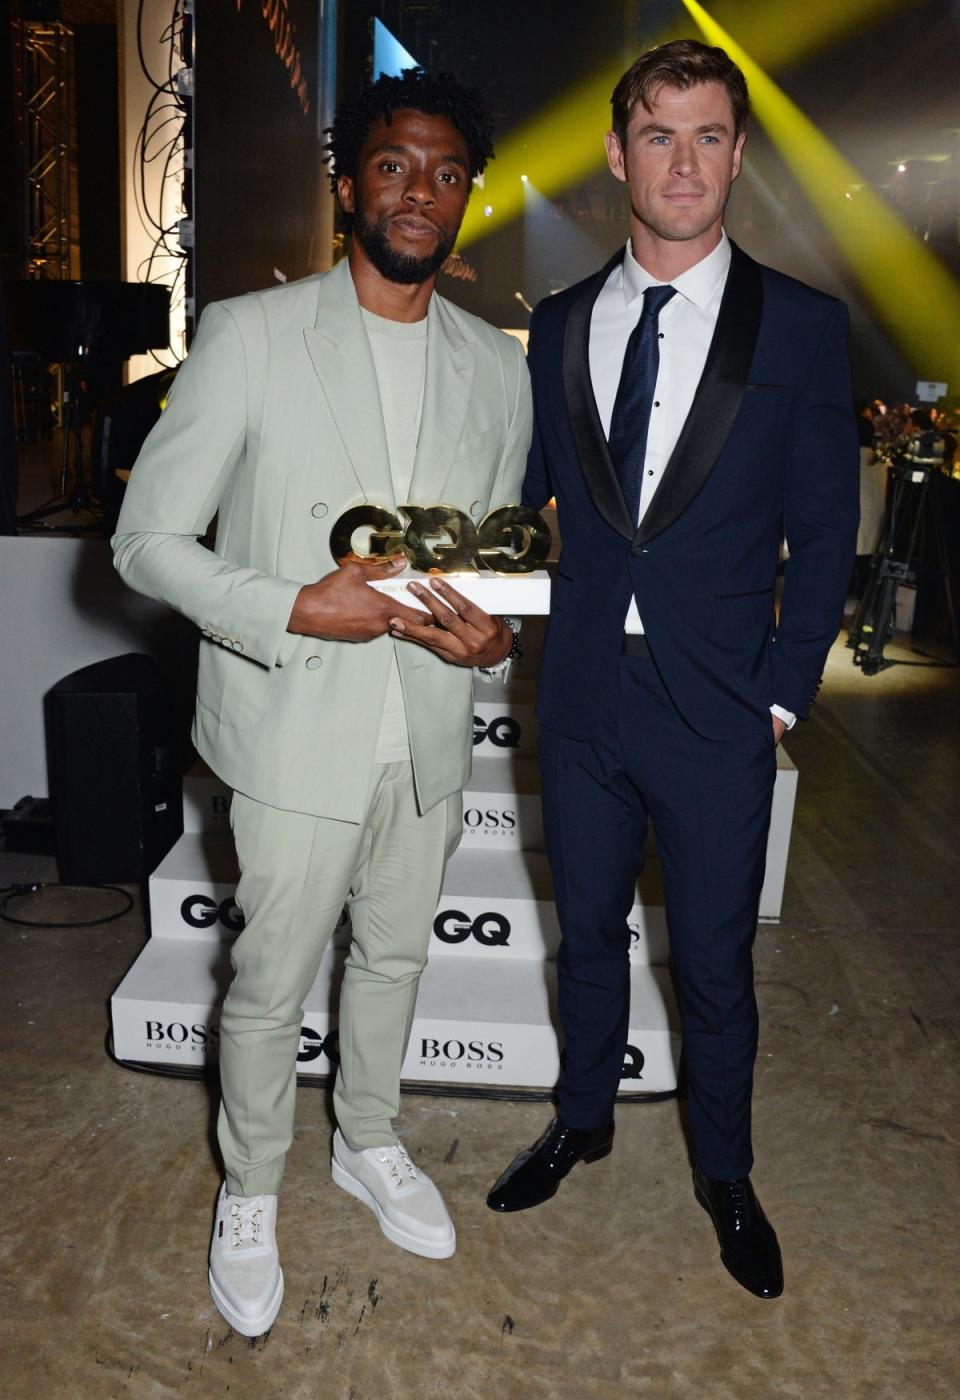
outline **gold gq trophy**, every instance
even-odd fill
[[[443,574],[450,584],[471,602],[493,615],[545,615],[549,610],[550,582],[544,567],[552,541],[549,529],[539,512],[518,504],[506,504],[491,511],[476,525],[466,513],[449,504],[422,505],[406,504],[398,507],[399,514],[368,502],[349,509],[335,521],[330,534],[330,549],[338,565],[349,561],[380,563],[403,554],[412,572]],[[408,590],[409,573],[405,571],[391,579],[371,581],[371,586],[391,596],[401,596],[406,605],[426,609]]]

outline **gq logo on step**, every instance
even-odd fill
[[[627,1044],[623,1067],[620,1080],[633,1079],[642,1079],[645,1060],[643,1053],[635,1046]]]
[[[433,924],[433,931],[436,937],[448,944],[464,943],[472,934],[477,942],[488,947],[508,946],[511,929],[509,921],[502,915],[495,912],[482,913],[472,920],[464,913],[458,910],[446,910],[438,913]]]
[[[335,1027],[325,1035],[304,1024],[301,1028],[301,1046],[296,1058],[298,1063],[311,1063],[324,1054],[334,1066],[339,1064],[339,1030]]]
[[[473,724],[473,742],[474,748],[487,740],[496,748],[515,748],[519,746],[521,738],[521,726],[516,719],[508,715],[499,716],[487,723],[479,716],[474,715]]]
[[[442,1042],[440,1038],[424,1037],[421,1041],[420,1064],[425,1067],[466,1071],[501,1071],[504,1055],[502,1042],[477,1040],[463,1041],[454,1037]]]
[[[188,897],[181,903],[181,916],[188,925],[195,928],[210,928],[218,921],[231,932],[240,932],[244,927],[244,916],[234,898],[230,896],[219,904],[207,895],[197,894]]]

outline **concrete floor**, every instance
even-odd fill
[[[865,679],[837,646],[814,718],[788,741],[801,778],[782,926],[761,928],[756,955],[762,1034],[756,1093],[757,1187],[784,1246],[786,1295],[770,1304],[743,1293],[720,1267],[710,1222],[694,1202],[676,1102],[620,1109],[615,1154],[573,1174],[554,1201],[528,1214],[499,1219],[484,1207],[484,1192],[516,1150],[536,1137],[549,1112],[544,1106],[408,1097],[401,1126],[407,1146],[443,1189],[458,1225],[459,1251],[449,1262],[422,1261],[386,1243],[368,1212],[333,1187],[327,1167],[330,1124],[324,1092],[304,1088],[279,1221],[287,1300],[272,1333],[252,1343],[230,1331],[207,1296],[205,1255],[218,1171],[210,1146],[211,1100],[204,1085],[138,1075],[114,1066],[103,1051],[107,998],[143,942],[140,907],[121,921],[86,931],[32,931],[0,923],[3,1081],[2,1395],[12,1397],[269,1397],[365,1400],[616,1397],[833,1400],[933,1400],[960,1392],[960,1344],[957,1337],[958,995],[960,672],[896,669]],[[0,855],[3,885],[49,862]],[[95,896],[75,894],[65,904],[75,917]],[[44,895],[43,916],[64,905]]]

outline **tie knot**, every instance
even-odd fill
[[[657,318],[665,305],[676,293],[676,289],[668,285],[647,286],[644,293],[644,304],[643,313],[645,317]]]

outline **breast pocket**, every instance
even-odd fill
[[[739,411],[752,417],[768,415],[772,418],[779,419],[792,402],[792,395],[788,386],[774,383],[757,382],[746,384]]]
[[[504,437],[504,429],[499,425],[495,425],[478,433],[470,432],[465,432],[457,448],[456,460],[458,464],[476,457],[492,453],[499,453]]]

